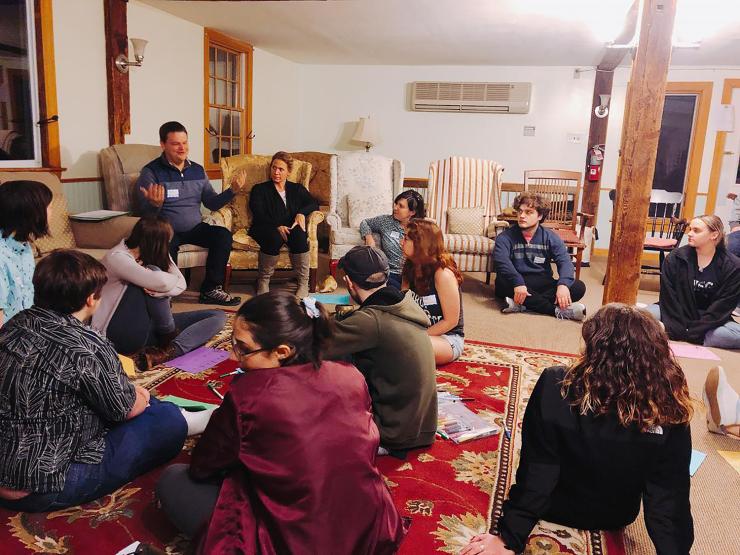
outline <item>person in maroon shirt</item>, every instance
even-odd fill
[[[523,552],[529,535],[539,520],[581,529],[604,530],[620,529],[637,519],[642,501],[646,527],[658,555],[688,555],[693,541],[693,522],[689,503],[691,443],[689,424],[692,414],[692,405],[685,376],[671,352],[666,334],[648,312],[622,304],[613,303],[605,306],[584,323],[582,335],[586,345],[583,353],[570,368],[555,367],[544,370],[529,399],[523,420],[521,455],[515,483],[511,488],[496,527],[497,535],[483,534],[474,537],[459,555],[509,555]]]
[[[312,298],[300,300],[285,291],[274,291],[257,296],[244,303],[236,315],[232,340],[233,356],[245,373],[236,377],[220,408],[215,411],[201,439],[193,451],[191,465],[174,465],[166,470],[156,488],[163,508],[175,525],[191,537],[208,524],[198,540],[200,553],[383,554],[396,553],[406,529],[375,464],[380,435],[371,415],[371,401],[364,378],[354,366],[346,363],[321,361],[325,342],[331,335],[330,321],[324,308]]]

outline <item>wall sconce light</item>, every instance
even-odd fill
[[[129,66],[141,67],[144,57],[144,52],[148,41],[143,39],[131,38],[130,41],[133,47],[135,61],[128,60],[124,54],[120,54],[115,60],[115,64],[118,70],[122,73],[127,73]]]
[[[609,114],[609,110],[608,106],[610,101],[610,96],[612,95],[606,94],[599,95],[600,100],[600,104],[594,108],[594,112],[595,116],[599,118],[605,118]]]
[[[364,143],[366,152],[369,152],[370,148],[379,143],[379,135],[377,126],[374,119],[373,121],[369,116],[359,118],[355,132],[352,137],[352,141]]]

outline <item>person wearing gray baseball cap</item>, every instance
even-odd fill
[[[410,449],[431,445],[434,440],[437,423],[437,408],[434,352],[427,331],[431,321],[408,292],[401,292],[387,284],[389,269],[388,260],[383,252],[372,246],[356,246],[340,259],[338,266],[345,272],[344,280],[351,298],[361,306],[336,323],[336,331],[327,351],[327,358],[352,357],[353,362],[365,377],[372,399],[374,419],[380,431],[380,453],[390,452],[394,454]]]

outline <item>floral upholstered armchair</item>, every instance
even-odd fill
[[[364,219],[392,212],[394,197],[402,191],[404,167],[401,161],[363,152],[339,154],[333,161],[336,165],[336,180],[332,185],[329,212],[326,219],[331,228],[329,252],[330,256],[330,271],[334,275],[339,258],[355,246],[365,244],[359,233],[360,222]]]
[[[270,170],[271,156],[245,154],[221,158],[221,166],[223,177],[223,189],[228,188],[237,172],[245,170],[247,174],[245,187],[230,203],[210,215],[209,223],[223,226],[231,230],[233,235],[232,250],[229,260],[232,270],[258,270],[258,261],[259,245],[248,233],[252,217],[249,207],[249,196],[254,185],[270,180]],[[317,278],[318,254],[317,225],[325,219],[323,213],[315,210],[307,220],[307,228],[309,243],[310,263],[309,289],[314,292]],[[293,168],[288,177],[288,181],[301,184],[307,188],[311,175],[311,163],[294,159]],[[284,245],[280,252],[277,269],[291,269],[288,247]]]

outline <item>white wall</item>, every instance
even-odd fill
[[[271,154],[279,150],[291,151],[304,150],[304,144],[299,138],[299,99],[303,88],[300,78],[299,65],[280,57],[259,49],[255,48],[253,60],[253,130],[255,134],[252,151],[256,154]]]
[[[520,182],[524,170],[535,166],[580,169],[586,146],[566,142],[566,133],[574,132],[588,133],[589,113],[594,75],[586,73],[579,80],[573,79],[573,68],[553,67],[411,66],[329,66],[301,65],[301,114],[300,137],[306,149],[340,151],[363,148],[349,141],[358,118],[369,115],[377,120],[382,140],[373,151],[402,160],[406,165],[406,176],[427,177],[429,161],[456,155],[461,155],[496,160],[505,166],[504,180]],[[409,83],[424,80],[459,81],[527,81],[533,83],[531,110],[527,115],[412,112],[408,109]],[[524,125],[535,125],[536,137],[523,137]]]
[[[97,156],[100,149],[108,145],[108,130],[103,3],[95,0],[54,0],[53,5],[54,20],[53,24],[58,107],[62,166],[68,168],[62,177],[90,177],[99,175]]]
[[[148,39],[143,66],[130,68],[131,134],[126,136],[126,143],[159,144],[158,129],[162,123],[172,120],[180,121],[189,130],[190,159],[202,164],[204,156],[204,113],[203,54],[204,36],[203,27],[173,16],[155,8],[132,0],[128,5],[128,37]],[[133,50],[129,47],[129,57],[133,59]]]

